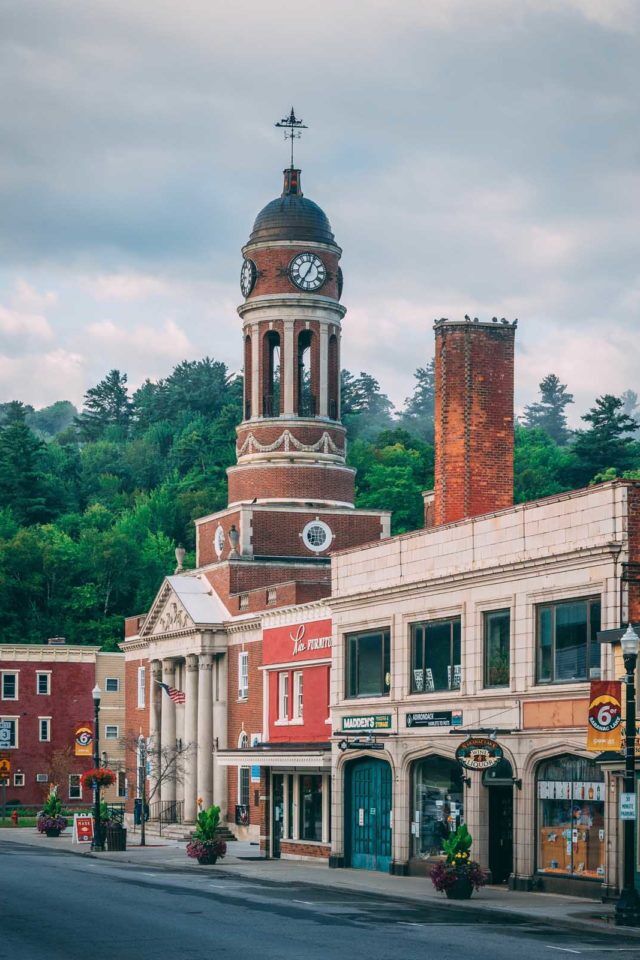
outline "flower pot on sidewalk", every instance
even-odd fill
[[[456,879],[453,884],[445,889],[445,894],[448,899],[463,900],[470,899],[473,891],[473,883],[465,876],[461,876]]]

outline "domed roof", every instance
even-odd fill
[[[297,240],[310,242],[335,243],[329,220],[323,210],[314,202],[304,197],[300,187],[300,170],[290,169],[284,171],[285,179],[283,194],[269,203],[257,214],[249,242],[265,242],[281,240]]]

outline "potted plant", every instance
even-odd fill
[[[218,830],[220,818],[220,807],[214,805],[206,809],[199,809],[196,825],[191,840],[187,845],[186,851],[188,856],[197,860],[199,864],[214,864],[226,855],[226,843],[216,836]]]
[[[116,779],[114,772],[107,768],[92,768],[84,772],[81,777],[81,782],[84,789],[92,789],[98,785],[101,789],[106,788],[114,784]]]
[[[44,833],[48,837],[58,837],[63,830],[68,826],[68,820],[62,814],[62,804],[57,795],[57,788],[53,787],[50,792],[42,811],[38,816],[37,823],[37,829],[40,833]]]
[[[449,899],[469,899],[474,889],[478,889],[486,883],[486,877],[477,862],[470,859],[470,850],[472,839],[465,824],[463,824],[442,843],[445,854],[445,860],[437,864],[431,872],[431,879],[437,891],[444,892]]]

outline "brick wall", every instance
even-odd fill
[[[311,510],[307,513],[298,512],[291,514],[284,511],[272,511],[262,510],[254,512],[252,520],[252,540],[254,554],[258,555],[310,557],[314,555],[304,544],[301,535],[306,524],[318,518],[328,524],[333,534],[333,539],[325,555],[333,551],[380,539],[382,530],[380,516],[356,513],[320,514]]]
[[[639,565],[634,568],[630,566],[631,579],[628,592],[629,612],[629,622],[640,622],[640,484],[628,482],[628,525],[629,547],[629,559],[630,565]]]
[[[288,419],[284,419],[279,422],[274,422],[270,420],[262,422],[256,421],[243,423],[237,427],[237,450],[240,452],[250,433],[261,445],[271,445],[281,438],[285,430],[289,430],[299,442],[305,445],[313,445],[320,441],[324,434],[328,433],[336,447],[344,454],[346,453],[345,444],[345,429],[338,425],[331,425],[324,422],[311,423],[307,422],[299,423]],[[256,449],[247,449],[244,455],[255,455]],[[296,456],[295,448],[290,446],[291,455]],[[330,454],[335,452],[329,449]]]
[[[281,852],[282,856],[304,857],[310,857],[324,859],[328,859],[331,851],[330,845],[319,844],[317,843],[312,844],[298,841],[281,840]]]
[[[203,566],[218,561],[218,557],[214,547],[214,538],[218,525],[222,527],[225,536],[224,547],[222,555],[223,560],[227,558],[231,547],[229,540],[229,531],[232,525],[240,531],[240,512],[234,511],[220,516],[215,519],[196,525],[196,534],[198,565]]]
[[[515,325],[440,321],[436,325],[435,386],[435,487],[434,522],[438,525],[507,508],[513,501],[513,398]]]
[[[355,471],[350,468],[317,463],[309,466],[303,466],[296,464],[267,464],[260,462],[251,465],[234,466],[227,469],[229,503],[250,502],[256,497],[263,499],[288,499],[322,501],[337,501],[350,504],[354,503],[355,489]]]
[[[253,734],[263,735],[262,725],[263,721],[262,675],[259,669],[262,662],[262,640],[230,642],[228,649],[228,743],[229,749],[237,749],[241,732],[245,731],[249,738],[249,745]],[[249,679],[248,698],[242,701],[238,699],[238,676],[239,654],[246,651],[249,655],[248,661]],[[234,821],[236,804],[238,803],[238,768],[228,767],[228,805],[230,822]],[[260,824],[260,783],[250,783],[250,824]],[[257,792],[259,802],[255,802]]]
[[[291,281],[288,271],[291,260],[300,253],[308,251],[309,246],[303,243],[299,245],[273,246],[261,248],[249,246],[244,252],[255,262],[258,274],[256,282],[248,300],[271,294],[286,293],[301,293],[300,289]],[[334,248],[316,249],[314,243],[314,251],[322,260],[327,270],[327,279],[321,288],[315,292],[322,296],[338,299],[337,276],[339,257]]]

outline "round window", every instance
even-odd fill
[[[302,534],[302,538],[305,545],[309,550],[318,553],[327,550],[330,546],[333,539],[333,534],[329,526],[318,519],[308,523],[304,528]]]
[[[218,525],[215,532],[214,539],[214,548],[218,558],[220,558],[224,549],[225,537],[224,531],[221,525]]]

